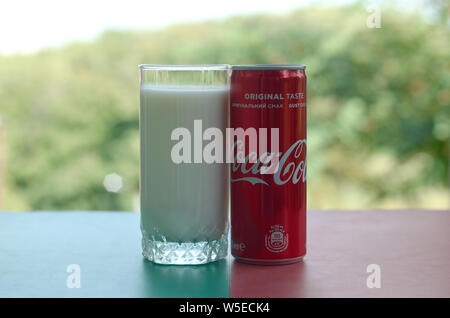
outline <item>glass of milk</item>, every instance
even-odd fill
[[[206,163],[202,157],[202,148],[211,141],[207,139],[203,140],[205,130],[211,127],[220,129],[225,139],[225,131],[228,126],[229,71],[228,65],[140,65],[140,201],[143,256],[153,262],[163,264],[202,264],[226,258],[228,245],[228,170],[225,160],[221,162]],[[174,148],[183,138],[175,132],[181,128],[184,132],[183,149]],[[184,160],[174,160],[173,154],[181,155]]]

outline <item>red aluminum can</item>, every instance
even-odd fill
[[[250,128],[255,128],[258,133],[261,128],[267,128],[267,152],[278,153],[278,168],[262,174],[261,163],[257,161],[253,163],[247,162],[250,157],[250,147],[243,148],[244,162],[238,163],[235,156],[231,168],[231,250],[234,257],[243,262],[272,265],[293,263],[301,260],[306,253],[306,100],[306,77],[304,65],[238,65],[232,67],[230,94],[230,128],[235,130],[241,128],[246,131]],[[271,149],[272,136],[276,136],[271,128],[278,128],[278,149]],[[250,136],[244,136],[244,140],[249,140]],[[258,151],[262,145],[258,142]]]

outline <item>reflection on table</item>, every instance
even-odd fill
[[[229,297],[229,274],[228,261],[224,260],[202,265],[181,266],[177,265],[163,265],[155,264],[146,260],[142,260],[143,285],[142,295],[146,295],[146,297],[156,297],[160,298],[173,297],[185,298],[202,297],[206,298]]]
[[[305,263],[301,262],[287,265],[269,266],[245,264],[234,260],[231,263],[230,286],[230,297],[260,297],[264,298],[287,297],[303,297],[303,280],[305,268]]]

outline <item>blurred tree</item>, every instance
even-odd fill
[[[143,63],[227,63],[232,64],[275,63],[307,63],[309,124],[308,131],[308,206],[315,208],[375,208],[448,207],[448,168],[450,124],[449,30],[447,24],[427,24],[421,16],[382,9],[382,29],[366,28],[367,11],[357,4],[352,7],[331,9],[305,9],[282,15],[264,15],[231,18],[223,21],[176,25],[159,31],[143,32],[107,32],[93,42],[72,44],[59,49],[48,49],[32,55],[0,57],[0,109],[7,131],[7,179],[4,208],[13,210],[28,209],[68,209],[131,210],[138,194],[138,162],[139,158],[137,65]],[[123,177],[124,187],[118,194],[107,192],[102,184],[104,176],[114,172]]]

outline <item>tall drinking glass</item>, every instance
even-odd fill
[[[225,160],[211,163],[204,161],[202,150],[210,141],[204,132],[209,127],[221,129],[224,138],[228,123],[229,69],[227,65],[140,65],[140,201],[143,256],[153,262],[163,264],[202,264],[218,260],[227,256],[228,208],[228,175]]]

